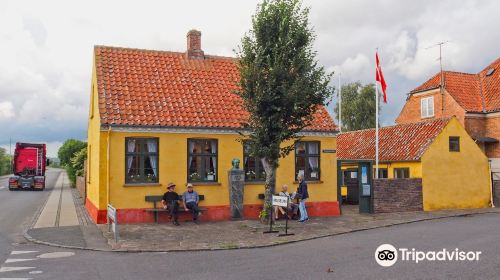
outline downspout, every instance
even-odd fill
[[[488,160],[489,173],[490,177],[490,195],[491,207],[494,208],[495,208],[493,197],[493,190],[494,192],[493,185],[493,179],[491,165],[491,160]]]
[[[106,169],[107,183],[107,203],[106,210],[107,208],[107,207],[110,203],[110,135],[111,129],[110,125],[108,125],[107,136],[107,165]],[[107,216],[106,214],[106,218],[107,220]]]

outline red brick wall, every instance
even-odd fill
[[[442,96],[439,91],[434,90],[424,94],[415,95],[411,95],[404,106],[400,114],[396,119],[397,124],[409,123],[418,122],[427,119],[456,116],[459,121],[464,125],[465,110],[453,99],[449,93],[445,91],[444,98],[444,113],[442,107]],[[434,96],[434,117],[422,119],[421,116],[421,99],[430,96]]]
[[[485,129],[486,133],[485,136],[493,138],[500,140],[500,116],[496,116],[494,117],[490,117],[486,118],[486,124]],[[498,143],[493,143],[491,144],[486,144],[486,155],[491,158],[500,158],[500,144]]]
[[[374,213],[381,213],[411,211],[423,211],[422,178],[410,178],[408,179],[374,179],[373,198],[373,207]]]

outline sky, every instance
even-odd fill
[[[251,17],[255,12],[258,1],[243,0],[213,1],[102,1],[19,1],[0,1],[0,147],[9,148],[9,142],[47,142],[49,156],[56,156],[58,147],[68,138],[86,140],[90,93],[93,45],[103,45],[184,52],[186,45],[186,32],[192,28],[202,31],[202,47],[206,54],[232,56],[242,37],[250,29]],[[374,79],[374,54],[377,47],[387,85],[388,103],[382,105],[380,116],[382,125],[391,125],[403,106],[407,93],[439,71],[439,48],[432,46],[441,41],[450,41],[443,46],[443,68],[447,70],[476,73],[499,57],[500,27],[500,1],[493,0],[473,1],[400,1],[396,0],[360,1],[304,0],[303,5],[311,8],[310,20],[317,37],[314,45],[319,63],[334,74],[332,85],[337,85],[339,72],[342,84],[357,81],[370,84]]]

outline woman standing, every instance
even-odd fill
[[[308,220],[308,216],[307,211],[305,205],[305,203],[308,197],[309,197],[307,188],[307,184],[304,180],[304,178],[302,174],[301,173],[298,177],[299,182],[299,186],[297,190],[297,194],[299,199],[299,204],[300,218],[298,222],[304,222]]]

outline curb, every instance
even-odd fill
[[[24,231],[24,237],[28,240],[35,243],[55,247],[71,249],[85,250],[102,252],[123,253],[165,253],[188,252],[217,251],[230,250],[249,249],[273,247],[278,246],[295,243],[312,240],[329,237],[364,231],[395,226],[400,225],[409,224],[426,221],[443,219],[457,217],[462,217],[485,214],[496,213],[500,213],[500,212],[493,210],[475,213],[465,213],[436,217],[431,217],[410,221],[396,223],[385,225],[362,228],[350,230],[345,232],[333,233],[310,237],[298,240],[293,240],[272,244],[249,246],[245,246],[230,248],[218,248],[196,249],[184,249],[162,250],[149,250],[111,249],[106,249],[85,247],[65,245],[58,244],[39,240],[32,237],[27,233],[29,229]]]

